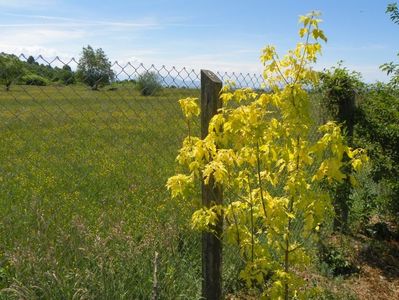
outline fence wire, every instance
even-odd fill
[[[124,294],[146,299],[151,293],[151,283],[152,269],[151,264],[155,250],[160,252],[160,289],[165,298],[179,295],[184,298],[200,298],[200,238],[185,231],[189,214],[184,214],[180,208],[187,204],[170,204],[165,185],[167,178],[175,173],[175,159],[183,139],[187,134],[187,128],[178,104],[180,98],[200,96],[200,71],[194,69],[116,62],[110,64],[111,72],[103,72],[95,68],[78,75],[79,61],[73,58],[66,60],[57,57],[49,59],[40,55],[35,58],[20,54],[21,67],[26,71],[14,77],[8,91],[0,89],[0,197],[1,217],[0,233],[3,244],[0,248],[0,256],[12,266],[20,281],[7,283],[17,298],[29,298],[46,293],[45,298],[88,298],[103,294],[105,299]],[[262,88],[263,77],[255,74],[215,72],[222,81],[234,81],[237,87]],[[200,123],[194,123],[191,130],[199,135]],[[118,273],[117,284],[112,279]],[[72,273],[76,277],[75,281],[69,278]],[[104,282],[102,287],[97,286],[98,282]]]

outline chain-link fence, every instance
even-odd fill
[[[8,62],[1,64],[4,87],[0,92],[0,191],[1,223],[0,270],[6,270],[0,284],[7,294],[21,298],[95,298],[99,295],[105,299],[126,298],[148,298],[152,291],[153,259],[155,251],[160,252],[159,281],[161,293],[164,297],[199,298],[201,277],[200,238],[187,231],[193,203],[172,203],[165,187],[166,179],[175,172],[175,159],[183,138],[188,134],[177,100],[186,97],[199,97],[200,76],[198,70],[131,63],[104,64],[88,60],[85,65],[74,59],[64,60],[59,58],[31,57],[22,55],[18,57],[7,57]],[[262,76],[253,74],[215,72],[222,81],[234,81],[238,87],[262,88]],[[192,129],[199,134],[199,123]]]

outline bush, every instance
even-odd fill
[[[353,146],[353,134],[355,118],[355,105],[356,97],[363,92],[364,85],[361,81],[360,73],[355,72],[351,72],[347,69],[340,62],[337,67],[334,67],[329,70],[325,70],[320,75],[321,80],[318,89],[322,97],[321,101],[323,109],[323,113],[327,120],[332,120],[341,124],[346,134],[347,141],[349,146]],[[334,199],[335,218],[334,229],[348,231],[348,220],[352,204],[350,199],[351,189],[351,185],[349,181],[349,177],[352,173],[351,168],[343,170],[347,177],[343,182],[336,185],[331,191]],[[349,159],[345,155],[344,160]]]
[[[138,76],[136,86],[139,91],[140,91],[141,95],[146,96],[152,95],[158,91],[162,88],[162,86],[160,82],[158,74],[155,72],[152,72],[148,71]]]
[[[22,77],[22,83],[28,85],[42,86],[46,86],[48,84],[48,80],[45,78],[41,76],[34,74],[29,74]]]
[[[369,87],[369,91],[360,102],[356,116],[355,141],[356,145],[366,148],[371,159],[372,163],[371,175],[374,182],[378,183],[379,187],[378,197],[373,201],[378,201],[379,205],[388,210],[399,218],[399,183],[397,179],[399,174],[399,91],[387,85],[379,83]]]
[[[353,264],[350,258],[348,245],[342,240],[339,244],[332,243],[331,241],[321,241],[319,245],[319,255],[320,263],[319,267],[323,274],[324,273],[328,276],[346,276],[360,271],[359,267]]]
[[[349,214],[349,220],[350,228],[352,232],[361,232],[364,228],[369,222],[372,217],[380,212],[381,205],[379,202],[383,194],[380,189],[378,184],[373,180],[371,175],[372,169],[372,165],[370,162],[366,167],[357,174],[353,175],[357,183],[352,189],[350,197],[351,208]]]
[[[54,67],[55,74],[53,78],[52,79],[53,82],[57,82],[61,83],[65,85],[75,84],[76,82],[75,74],[74,73],[68,65],[64,65],[61,69],[57,67],[55,69]]]
[[[342,62],[339,62],[337,67],[333,67],[329,70],[325,70],[321,73],[320,78],[321,79],[318,88],[322,96],[322,102],[324,109],[324,113],[328,120],[333,120],[340,123],[344,123],[349,135],[352,135],[352,128],[354,121],[353,119],[355,107],[355,100],[357,96],[363,94],[364,84],[362,83],[360,74],[356,72],[350,71],[346,68],[342,66]]]

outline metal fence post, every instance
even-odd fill
[[[220,300],[222,297],[222,281],[221,276],[222,270],[221,266],[222,260],[222,244],[221,237],[223,226],[223,219],[220,218],[215,227],[215,234],[207,232],[202,233],[202,274],[203,278],[202,285],[202,297],[207,300]],[[208,135],[208,129],[211,118],[216,114],[218,109],[221,108],[221,101],[218,97],[222,87],[222,82],[213,72],[206,70],[201,70],[201,137],[204,138]],[[207,207],[217,204],[222,204],[222,190],[220,186],[215,186],[212,177],[208,185],[202,183],[202,204]]]

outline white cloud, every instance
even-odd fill
[[[158,65],[162,65],[167,63],[167,66],[174,66],[180,68],[186,67],[186,68],[198,70],[203,69],[208,69],[216,72],[217,71],[224,72],[253,73],[260,74],[262,70],[260,63],[254,59],[254,61],[248,60],[242,60],[232,57],[227,57],[226,55],[218,54],[208,54],[204,55],[183,56],[180,58],[171,58],[166,60],[153,57],[151,61],[145,59],[144,62],[147,63],[153,63]]]
[[[3,13],[0,12],[3,15],[17,18],[20,20],[29,20],[29,22],[18,22],[14,23],[0,24],[0,27],[37,27],[41,26],[62,27],[100,27],[124,30],[139,29],[162,29],[169,26],[175,26],[182,27],[191,26],[190,24],[184,23],[177,23],[172,19],[166,19],[162,20],[151,17],[144,17],[133,20],[115,21],[103,19],[104,20],[86,20],[74,18],[55,16],[32,14],[8,13],[7,12]]]
[[[71,54],[73,53],[61,51],[59,49],[43,47],[41,46],[25,46],[5,45],[0,47],[0,52],[11,53],[18,55],[23,54],[27,56],[31,55],[35,57],[41,55],[45,58],[49,58],[50,59],[57,56],[62,57],[68,58],[74,55]]]
[[[22,30],[15,29],[5,30],[1,30],[0,34],[3,38],[2,39],[2,45],[23,45],[30,46],[38,44],[43,44],[43,45],[51,43],[63,42],[69,40],[79,39],[84,38],[87,34],[84,30],[66,29],[52,29],[43,27],[45,28],[25,28]]]
[[[55,0],[0,0],[0,7],[7,8],[28,8],[33,10],[37,8],[41,8],[50,6],[54,5],[59,1]]]
[[[130,39],[138,33],[160,27],[159,23],[153,18],[141,18],[133,21],[123,22],[125,21],[90,20],[86,21],[78,19],[37,15],[7,14],[2,14],[12,16],[23,19],[13,23],[0,23],[0,35],[2,39],[0,46],[0,51],[9,53],[33,55],[68,56],[77,56],[82,46],[83,45],[92,44],[107,43],[109,36],[115,37],[120,36],[129,36]],[[123,34],[115,35],[114,31],[119,31]],[[24,22],[26,20],[35,22]]]
[[[82,22],[74,21],[76,22],[60,23],[22,23],[4,24],[0,24],[0,28],[19,28],[42,27],[80,27],[78,28],[87,27],[113,27],[123,29],[123,28],[127,29],[142,28],[158,28],[161,26],[157,23],[145,22],[141,23],[139,22],[135,23],[123,22],[109,22],[105,21],[91,22]]]
[[[34,16],[26,16],[28,18],[40,19],[43,22],[24,22],[1,24],[0,22],[0,28],[19,28],[28,27],[26,28],[35,27],[68,27],[66,28],[75,27],[83,28],[86,27],[102,27],[107,28],[112,27],[129,30],[137,28],[138,29],[143,29],[160,28],[163,26],[158,22],[151,18],[145,18],[134,21],[117,22],[111,21],[96,20],[86,21],[78,19],[60,17],[56,17],[44,16],[32,15]],[[8,14],[14,16],[20,16],[26,17],[24,15],[20,15]],[[45,21],[53,21],[50,23]]]
[[[378,64],[351,64],[344,62],[343,67],[347,68],[350,71],[355,71],[360,73],[362,77],[362,80],[368,83],[373,83],[377,81],[387,82],[389,78],[388,77],[383,71],[381,71]],[[325,63],[318,63],[315,68],[315,69],[320,71],[324,69],[329,69],[337,66],[337,63],[327,62],[323,62]]]
[[[380,81],[387,82],[389,78],[387,77],[386,73],[382,71],[379,69],[379,65],[354,65],[348,64],[347,67],[349,70],[353,70],[358,72],[362,74],[363,79],[367,82],[372,83],[376,81]]]
[[[72,56],[78,48],[73,50],[75,44],[81,44],[81,42],[87,36],[87,32],[83,30],[71,28],[70,29],[64,28],[56,28],[52,29],[45,27],[29,27],[21,29],[21,28],[0,28],[0,34],[2,37],[2,41],[0,45],[0,51],[8,53],[33,55],[54,56],[58,55],[67,56]]]
[[[380,44],[369,44],[365,45],[334,45],[328,46],[330,45],[325,46],[325,51],[336,51],[349,52],[368,51],[374,51],[385,50],[389,48],[388,46]]]
[[[160,53],[161,53],[159,50],[155,49],[136,49],[132,48],[125,52],[126,51],[121,51],[113,52],[112,55],[112,60],[117,61],[121,64],[134,63],[141,63],[145,62],[150,63],[155,63],[154,58],[155,57],[159,57]],[[134,54],[134,56],[131,55]]]

